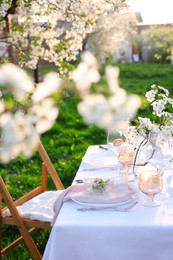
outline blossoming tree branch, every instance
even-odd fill
[[[83,42],[87,35],[91,33],[97,26],[97,23],[101,15],[109,15],[116,12],[123,7],[125,0],[91,0],[85,1],[75,0],[65,0],[61,1],[53,0],[37,0],[27,1],[19,0],[21,1],[13,0],[0,0],[0,13],[1,29],[6,27],[6,36],[3,40],[7,42],[12,49],[12,50],[18,53],[18,57],[19,65],[24,65],[31,68],[36,68],[40,59],[52,62],[59,67],[60,73],[67,72],[67,68],[63,63],[75,60],[78,53],[83,47]],[[11,50],[11,56],[13,53]]]
[[[135,126],[130,125],[128,129],[128,136],[133,140],[141,140],[141,138],[146,140],[149,136],[149,135],[153,133],[157,135],[156,136],[160,135],[163,139],[168,139],[172,138],[173,134],[173,100],[170,96],[170,94],[168,90],[164,87],[153,84],[150,90],[146,93],[145,97],[149,103],[151,112],[148,117],[140,117],[139,116]]]
[[[52,94],[58,93],[63,90],[67,92],[70,85],[70,91],[73,87],[75,92],[81,99],[78,105],[78,110],[88,124],[95,124],[101,128],[108,129],[111,127],[115,127],[127,128],[127,122],[136,112],[140,104],[140,100],[138,96],[132,95],[127,95],[126,91],[119,87],[118,79],[119,73],[118,68],[108,65],[105,70],[105,75],[107,82],[106,94],[100,92],[98,87],[93,92],[92,83],[99,83],[100,75],[97,61],[91,53],[87,52],[82,55],[82,61],[72,73],[69,81],[60,79],[59,75],[55,73],[51,73],[46,75],[43,82],[39,83],[34,88],[34,84],[24,70],[10,63],[5,64],[0,67],[0,91],[1,95],[0,104],[0,119],[1,141],[1,146],[0,161],[7,162],[23,153],[26,157],[30,157],[37,145],[33,131],[33,125],[39,135],[52,127],[58,115],[59,108],[55,106]]]
[[[78,105],[78,110],[88,124],[95,124],[102,128],[107,129],[114,126],[125,127],[127,122],[135,113],[140,103],[139,98],[134,95],[127,95],[124,89],[120,88],[118,83],[119,69],[107,65],[105,72],[105,76],[107,81],[107,88],[104,93],[100,92],[98,87],[93,91],[92,85],[96,83],[99,84],[100,77],[99,68],[97,61],[91,53],[87,52],[83,54],[81,63],[70,74],[70,79],[62,80],[60,75],[65,72],[69,72],[69,67],[64,67],[64,62],[68,62],[75,59],[78,52],[82,50],[84,38],[95,29],[101,15],[111,15],[124,6],[124,0],[91,0],[87,1],[73,0],[67,0],[59,1],[55,0],[33,1],[0,0],[0,7],[1,29],[6,28],[7,30],[6,38],[3,40],[11,46],[16,48],[11,49],[12,53],[16,50],[18,51],[18,64],[32,68],[36,68],[40,58],[47,61],[52,62],[59,67],[59,74],[53,73],[46,75],[43,81],[35,85],[25,71],[11,63],[7,64],[3,64],[0,68],[0,116],[1,148],[0,161],[7,162],[21,154],[30,157],[37,144],[33,132],[33,126],[38,134],[41,134],[52,127],[58,115],[59,108],[54,104],[54,98],[59,96],[61,91],[74,91],[79,96],[81,100]]]

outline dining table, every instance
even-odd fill
[[[141,204],[142,200],[146,199],[146,195],[141,192],[138,187],[138,180],[137,176],[128,184],[135,187],[137,195],[134,200],[138,203],[134,207],[127,211],[123,212],[118,211],[111,207],[100,208],[95,210],[80,211],[81,208],[88,209],[90,205],[80,203],[80,201],[75,201],[71,199],[64,201],[60,210],[53,224],[47,244],[43,256],[43,260],[147,260],[173,260],[173,183],[172,179],[173,169],[173,165],[170,163],[165,170],[164,177],[165,181],[170,181],[166,184],[169,195],[166,199],[162,199],[160,207],[145,207]],[[112,175],[116,178],[120,176],[116,155],[111,151],[102,148],[98,145],[92,145],[88,147],[73,181],[71,185],[83,185],[84,178],[91,176]],[[126,207],[132,203],[132,201],[123,203],[116,207]]]

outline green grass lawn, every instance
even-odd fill
[[[102,130],[95,126],[89,126],[85,124],[79,114],[77,113],[76,106],[78,102],[77,98],[73,96],[65,96],[62,101],[59,116],[53,128],[42,136],[42,141],[65,187],[70,185],[80,164],[82,158],[88,146],[95,144],[106,143],[106,134],[104,130]],[[120,71],[120,86],[126,89],[130,93],[138,94],[142,97],[143,103],[137,114],[143,116],[149,112],[144,98],[145,92],[149,90],[152,84],[156,84],[167,87],[173,97],[173,66],[166,64],[144,64],[118,64]],[[10,162],[8,165],[0,165],[0,174],[8,185],[11,193],[14,199],[37,186],[40,179],[40,171],[41,163],[37,154],[36,153],[29,161],[22,157]],[[19,245],[13,252],[6,255],[3,259],[21,259],[23,260],[32,259],[28,251],[24,245]],[[48,238],[49,231],[40,233],[42,234],[35,236],[37,245],[42,253],[43,252]],[[5,234],[3,237],[4,246],[9,241],[13,235],[16,236],[17,234],[16,228],[7,227],[3,227]],[[49,186],[52,190],[53,187],[50,182]],[[44,72],[47,71],[44,67]]]

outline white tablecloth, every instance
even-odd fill
[[[173,214],[163,214],[163,206],[155,208],[147,208],[142,206],[140,201],[144,198],[144,194],[140,194],[139,199],[139,203],[130,212],[119,212],[110,210],[89,212],[80,212],[76,210],[82,206],[74,202],[70,201],[64,203],[53,227],[44,253],[43,260],[132,260],[173,260]],[[103,173],[114,173],[114,171],[108,169],[93,171],[84,171],[85,163],[82,163],[77,174],[76,178],[83,178],[84,176]],[[98,146],[90,146],[86,154],[94,153],[100,151],[103,156],[104,151],[98,148]],[[172,205],[173,195],[167,199]]]

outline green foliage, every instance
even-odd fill
[[[54,50],[58,51],[59,52],[63,51],[67,49],[67,45],[66,41],[65,41],[61,39],[59,43],[60,44],[58,44],[54,46]]]
[[[106,132],[95,126],[86,125],[77,111],[76,107],[79,100],[74,96],[70,96],[64,95],[61,102],[60,113],[56,123],[53,128],[42,136],[42,141],[65,187],[70,185],[74,177],[88,146],[96,144],[106,144]],[[120,71],[120,86],[125,88],[130,93],[138,94],[142,99],[143,103],[137,114],[143,117],[149,114],[149,110],[148,103],[145,98],[145,94],[150,88],[151,84],[156,84],[167,87],[173,97],[173,90],[172,86],[173,82],[173,66],[166,64],[118,64]],[[15,160],[11,161],[8,165],[0,165],[0,173],[9,188],[10,192],[15,199],[27,192],[36,187],[40,181],[41,177],[40,174],[41,162],[37,152],[32,158],[28,160],[21,156]],[[32,259],[25,246],[26,245],[21,245],[5,256],[3,260],[11,260],[16,259],[16,255],[19,256],[18,260],[28,259]],[[49,231],[45,231],[34,237],[41,252],[43,252],[49,236]],[[18,232],[14,227],[3,227],[5,233],[3,236],[3,245],[7,244],[11,239],[12,236],[17,236]],[[56,71],[56,68],[49,67],[48,69],[44,67],[39,70],[41,76],[52,69]],[[54,187],[49,179],[48,185],[51,190]],[[101,88],[104,88],[105,80],[102,79],[101,84]],[[104,71],[104,66],[100,70]]]
[[[156,27],[158,26],[151,27],[151,28],[147,34],[147,41],[149,45],[150,49],[154,50],[153,51],[154,58],[158,61],[162,63],[165,62],[170,62],[172,53],[173,53],[173,26],[169,25],[169,26],[160,27],[162,26]]]

